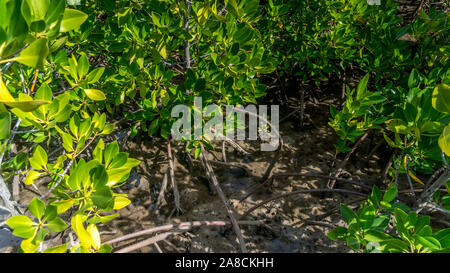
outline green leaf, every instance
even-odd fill
[[[78,28],[88,17],[88,15],[78,10],[70,9],[66,8],[64,12],[63,18],[61,22],[60,30],[61,32],[65,32]]]
[[[240,11],[237,3],[236,0],[225,0],[225,3],[227,11],[229,11],[235,18],[239,19],[240,17]]]
[[[394,187],[389,187],[387,191],[384,193],[383,198],[382,200],[387,203],[390,203],[396,198],[397,194],[397,188],[393,186]]]
[[[439,241],[431,236],[423,236],[415,235],[414,238],[424,247],[429,249],[430,250],[437,250],[441,249],[441,245]]]
[[[370,196],[370,201],[376,206],[378,206],[381,200],[381,195],[382,195],[380,190],[379,189],[376,185],[374,185]]]
[[[10,228],[14,229],[18,227],[26,226],[30,226],[33,225],[33,221],[26,216],[24,215],[17,215],[10,218],[6,221],[6,223]]]
[[[360,248],[360,243],[358,239],[354,237],[351,236],[346,238],[347,245],[354,250],[359,250]]]
[[[104,67],[98,67],[100,68],[96,68],[89,73],[87,77],[88,83],[88,84],[92,84],[97,82],[103,74],[105,69]]]
[[[9,138],[10,134],[11,122],[11,114],[8,112],[1,112],[0,115],[0,140],[6,139]]]
[[[113,197],[112,192],[110,188],[106,186],[102,186],[104,187],[98,187],[91,196],[92,202],[97,206],[100,208],[105,208],[109,206],[113,202]]]
[[[372,225],[374,221],[375,217],[375,209],[374,207],[370,205],[371,206],[367,206],[358,214],[360,226],[364,229],[369,229]]]
[[[345,236],[347,235],[347,228],[343,227],[335,227],[337,228],[333,228],[329,233],[328,231],[327,237],[332,240],[335,241],[339,240],[341,241],[345,240]]]
[[[450,86],[446,84],[441,84],[437,86],[436,86],[433,92],[432,97],[432,105],[437,111],[445,113],[450,114]]]
[[[89,69],[89,61],[87,56],[85,55],[87,54],[82,53],[78,61],[77,72],[80,79],[82,78],[88,73]]]
[[[447,229],[443,229],[436,232],[433,237],[437,239],[440,243],[443,248],[447,248],[450,247],[450,228],[445,228]]]
[[[33,225],[34,225],[33,221],[26,216],[22,215],[17,215],[10,218],[6,221],[6,224],[14,230],[13,233],[15,235],[24,238],[30,238],[34,236],[36,229]]]
[[[367,86],[369,78],[369,74],[366,74],[362,80],[360,82],[357,87],[357,91],[356,100],[359,101],[366,97],[367,91]]]
[[[49,41],[45,38],[40,38],[31,43],[31,44],[20,53],[18,57],[14,58],[14,60],[28,66],[33,68],[37,68],[41,69],[49,51],[47,43]]]
[[[387,240],[393,239],[394,238],[390,235],[376,230],[369,230],[364,233],[364,239],[368,241],[381,242]]]
[[[341,202],[340,207],[341,214],[346,223],[349,224],[355,219],[356,219],[357,221],[358,217],[354,211],[344,204],[343,205]]]
[[[37,198],[35,196],[28,206],[28,208],[32,215],[33,215],[38,219],[40,220],[44,214],[45,210],[45,203]]]
[[[52,231],[57,232],[61,232],[67,228],[67,227],[66,223],[60,218],[58,217],[48,222],[47,225]]]
[[[31,167],[36,170],[43,170],[41,169],[47,168],[46,167],[48,160],[47,154],[45,150],[39,145],[37,145],[34,152],[33,156],[29,159]]]
[[[106,243],[102,245],[98,251],[98,253],[111,253],[113,248],[110,245]]]
[[[408,80],[408,87],[411,88],[418,87],[420,80],[418,71],[414,68],[411,72],[409,77]]]
[[[408,217],[408,215],[400,209],[396,208],[394,211],[394,223],[397,231],[400,236],[405,240],[409,241],[411,240],[410,235],[406,227],[406,223],[405,222]]]
[[[108,144],[105,149],[104,154],[105,167],[106,165],[107,167],[110,163],[119,152],[119,146],[116,140],[113,142]]]
[[[96,89],[84,89],[85,94],[91,99],[95,101],[101,101],[106,99],[106,98],[105,94],[101,91]]]

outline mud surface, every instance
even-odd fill
[[[132,198],[132,205],[120,211],[120,216],[103,227],[105,241],[122,235],[164,224],[203,220],[228,220],[223,204],[217,196],[212,194],[200,163],[194,160],[194,174],[190,172],[183,159],[184,146],[176,146],[175,175],[181,198],[181,207],[185,213],[178,215],[174,212],[174,198],[169,184],[164,201],[159,211],[154,208],[167,167],[166,144],[159,140],[135,140],[124,143],[124,148],[134,157],[142,161],[134,176],[134,180],[126,187],[121,188]],[[351,252],[344,244],[331,241],[325,236],[334,225],[344,225],[337,211],[340,203],[359,205],[360,196],[308,194],[300,194],[275,200],[253,211],[246,220],[262,220],[267,225],[257,226],[240,226],[249,252]],[[238,142],[249,155],[243,155],[230,146],[226,145],[226,155],[229,162],[244,167],[250,171],[249,175],[241,168],[236,167],[213,165],[221,187],[235,209],[236,217],[242,215],[249,209],[260,202],[271,197],[296,190],[325,188],[327,179],[292,177],[277,178],[270,187],[264,187],[241,202],[239,201],[254,190],[274,155],[274,152],[261,152],[259,142]],[[296,172],[328,175],[333,166],[336,137],[332,129],[327,125],[328,119],[327,112],[332,101],[323,101],[319,104],[307,103],[307,113],[306,122],[303,128],[298,127],[298,112],[280,124],[280,131],[284,144],[284,149],[272,173]],[[158,244],[162,252],[239,252],[239,244],[231,227],[198,227],[183,233],[171,236],[166,240]],[[382,160],[375,153],[369,160],[350,160],[341,176],[363,181],[369,186],[378,181],[388,159]],[[374,145],[369,139],[353,157],[368,156]],[[215,143],[216,151],[212,152],[209,159],[222,161],[221,143]],[[336,188],[367,192],[356,186],[337,182]],[[140,238],[119,243],[114,246],[118,249],[144,239]],[[157,252],[154,245],[138,250],[142,252]],[[289,114],[293,109],[287,108],[280,118]],[[338,165],[342,159],[338,158],[334,164]],[[332,214],[324,218],[320,217],[327,214]]]
[[[128,183],[118,190],[123,193],[127,193],[132,202],[129,206],[118,211],[120,216],[105,224],[98,224],[104,242],[126,234],[165,224],[192,221],[228,220],[224,206],[219,198],[211,189],[200,161],[194,159],[191,173],[184,157],[184,145],[173,145],[173,152],[175,159],[175,174],[180,196],[182,215],[175,212],[173,189],[168,185],[159,210],[155,206],[168,165],[166,142],[161,139],[137,136],[133,139],[126,138],[126,128],[114,135],[121,145],[121,150],[130,153],[130,156],[141,160],[141,164],[131,173]],[[345,203],[352,207],[358,206],[362,199],[359,195],[327,194],[314,193],[293,195],[272,201],[253,211],[244,220],[262,220],[265,225],[241,226],[246,246],[250,252],[352,252],[345,244],[331,241],[326,235],[329,230],[335,226],[344,224],[339,215],[339,203]],[[296,103],[282,107],[280,115],[280,134],[283,139],[284,147],[272,173],[297,172],[311,174],[329,175],[342,160],[343,156],[334,159],[336,136],[328,123],[329,104],[337,104],[337,100],[330,99],[306,103],[305,125],[300,128],[298,111],[283,120],[287,116],[295,110]],[[237,142],[248,154],[237,152],[231,145],[226,145],[226,160],[236,166],[222,166],[215,163],[213,167],[223,191],[234,208],[237,219],[253,206],[269,198],[296,190],[326,188],[327,179],[300,177],[280,177],[263,187],[258,187],[259,181],[275,154],[274,152],[260,152],[260,142]],[[158,243],[159,251],[166,252],[238,252],[240,248],[235,234],[230,225],[225,227],[198,227],[170,236],[165,240]],[[376,143],[369,136],[350,159],[341,177],[359,180],[369,186],[376,184],[380,186],[382,174],[390,155],[382,144],[368,159],[368,157]],[[28,204],[38,191],[45,192],[45,181],[37,181],[37,188],[29,188],[20,192],[19,204]],[[210,160],[223,161],[222,143],[213,143],[216,150],[208,154]],[[148,235],[112,245],[117,250],[152,236]],[[335,188],[345,189],[366,193],[368,191],[354,185],[337,182]],[[145,253],[158,251],[154,244],[136,251]],[[49,244],[61,243],[59,236]],[[69,239],[66,233],[62,238],[66,243]],[[239,201],[249,195],[243,202]],[[255,188],[261,189],[255,192]]]

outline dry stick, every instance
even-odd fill
[[[283,194],[278,195],[265,200],[246,211],[242,217],[243,218],[247,216],[252,212],[258,208],[272,201],[292,195],[301,194],[311,193],[322,192],[335,192],[347,194],[351,194],[363,196],[367,198],[367,194],[363,194],[363,193],[346,190],[340,189],[311,189],[307,190],[298,190]]]
[[[383,171],[381,179],[381,183],[384,183],[388,174],[389,170],[389,169],[392,165],[393,163],[394,153],[392,153],[388,162],[386,165],[385,169]]]
[[[157,243],[159,241],[164,240],[170,235],[178,234],[180,232],[167,232],[165,233],[156,235],[156,236],[150,238],[137,243],[121,249],[113,253],[128,253],[146,246]]]
[[[450,168],[447,168],[443,173],[431,186],[424,190],[420,196],[419,200],[416,202],[417,206],[417,207],[421,208],[425,203],[429,201],[432,195],[447,182],[450,178]]]
[[[172,153],[171,148],[170,139],[168,139],[167,144],[168,156],[169,164],[169,173],[172,189],[173,187],[174,198],[175,206],[175,210],[182,213],[184,211],[181,209],[180,202],[180,197],[176,181],[175,179],[174,168]]]
[[[369,160],[375,153],[380,146],[384,143],[384,139],[381,139],[370,152],[366,158],[366,160]]]
[[[223,226],[232,225],[231,221],[193,221],[191,222],[185,222],[170,224],[154,227],[136,232],[125,235],[111,240],[106,243],[111,244],[109,245],[116,243],[138,237],[154,233],[159,232],[174,230],[182,230],[186,231],[191,229],[195,227],[206,226]],[[243,225],[260,225],[263,223],[260,221],[238,221],[238,224]]]
[[[161,187],[157,200],[156,205],[156,209],[159,209],[160,206],[162,201],[164,198],[164,194],[167,187],[169,169],[167,169],[166,173],[164,175]]]
[[[226,142],[227,141],[223,140],[222,145],[222,158],[224,163],[227,163],[226,150]]]
[[[371,191],[371,187],[362,183],[353,180],[337,177],[335,178],[331,176],[319,174],[312,174],[292,173],[276,173],[271,176],[271,178],[267,180],[270,183],[272,183],[273,179],[278,178],[276,177],[291,176],[309,177],[316,178],[323,178],[328,179],[333,178],[337,180],[335,181],[340,181],[360,186],[360,187],[365,188]],[[255,189],[240,200],[241,203],[251,195],[262,189],[264,185],[267,182],[264,182],[256,187]]]
[[[304,121],[304,114],[305,110],[304,95],[305,91],[303,85],[301,85],[300,89],[300,127],[303,127]]]
[[[345,70],[344,68],[343,76],[342,91],[341,95],[341,99],[344,99],[346,95],[346,75]]]
[[[424,189],[427,189],[431,183],[431,182],[435,180],[440,173],[446,169],[443,167],[439,169],[434,172],[433,174],[428,180],[425,184]]]
[[[163,253],[162,249],[160,247],[157,242],[154,243],[156,250],[157,248],[158,253]]]
[[[200,157],[207,174],[207,175],[214,186],[217,192],[225,207],[227,213],[232,223],[232,225],[238,239],[241,249],[241,253],[247,253],[247,250],[245,244],[239,225],[236,220],[233,214],[233,211],[219,184],[214,172],[205,155],[205,150],[202,144],[201,146],[202,151]]]
[[[350,152],[349,152],[339,166],[339,167],[333,179],[328,181],[328,188],[331,189],[334,187],[336,180],[336,179],[341,173],[343,169],[347,163],[350,157],[355,151],[358,146],[366,139],[368,135],[368,131],[363,134],[363,135],[354,145]]]
[[[301,110],[301,107],[297,107],[299,108],[296,108],[286,116],[282,118],[279,122],[280,124],[287,119],[296,113]]]

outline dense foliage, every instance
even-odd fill
[[[27,209],[36,219],[19,214],[6,221],[16,235],[24,238],[20,249],[25,252],[87,252],[110,252],[111,247],[101,242],[96,224],[105,223],[118,215],[110,213],[129,204],[126,194],[119,194],[116,189],[127,181],[130,171],[140,163],[120,150],[116,140],[107,144],[102,139],[114,132],[115,125],[108,120],[126,120],[131,137],[137,134],[159,135],[168,139],[174,119],[170,116],[172,107],[182,103],[195,110],[194,97],[202,97],[203,105],[220,104],[242,105],[255,103],[266,94],[267,88],[262,79],[265,74],[275,73],[278,77],[291,78],[298,83],[302,105],[306,83],[319,83],[334,77],[341,77],[345,84],[350,74],[360,75],[360,81],[356,88],[344,87],[345,102],[342,107],[330,106],[330,125],[338,136],[336,156],[351,151],[350,145],[369,130],[382,132],[387,143],[398,152],[390,172],[393,181],[397,182],[396,173],[404,173],[416,183],[424,183],[417,177],[433,174],[435,170],[445,166],[450,154],[450,80],[448,7],[434,4],[428,11],[418,10],[409,21],[397,15],[397,3],[391,0],[381,1],[381,5],[370,5],[360,0],[324,0],[302,1],[280,0],[218,0],[184,1],[180,0],[80,1],[80,5],[70,6],[63,0],[6,0],[0,2],[0,107],[1,173],[5,181],[16,175],[25,175],[23,182],[27,186],[44,177],[50,178],[49,190],[31,202]],[[345,240],[351,248],[357,249],[371,241],[379,242],[381,251],[440,251],[448,249],[448,229],[434,233],[429,226],[429,218],[419,216],[408,208],[394,204],[397,188],[392,184],[382,198],[379,188],[374,188],[371,197],[356,214],[343,204],[342,213],[349,227],[335,229],[329,236],[333,239]],[[53,246],[44,250],[42,242],[50,237],[50,232],[59,233],[70,228],[78,235],[78,244]],[[422,197],[450,210],[449,194],[441,194],[439,190],[444,185],[449,188],[449,172],[444,170],[440,184],[430,196]],[[213,149],[207,139],[199,140],[186,139],[188,153],[194,148],[196,157],[202,144]],[[399,238],[384,233],[390,218],[392,213]],[[11,145],[22,145],[19,153],[11,152]]]

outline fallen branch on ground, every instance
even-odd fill
[[[176,212],[183,212],[180,205],[180,197],[177,185],[175,178],[174,170],[174,166],[171,148],[170,139],[168,139],[167,144],[168,155],[169,165],[169,175],[174,195],[175,208]]]
[[[143,230],[122,236],[111,240],[105,243],[112,244],[117,243],[126,240],[158,232],[174,230],[182,230],[186,231],[192,229],[190,228],[205,226],[223,226],[232,225],[231,221],[194,221],[190,222],[184,222],[177,224],[169,224],[155,227]],[[260,225],[264,223],[260,221],[238,221],[238,224],[243,225]]]

